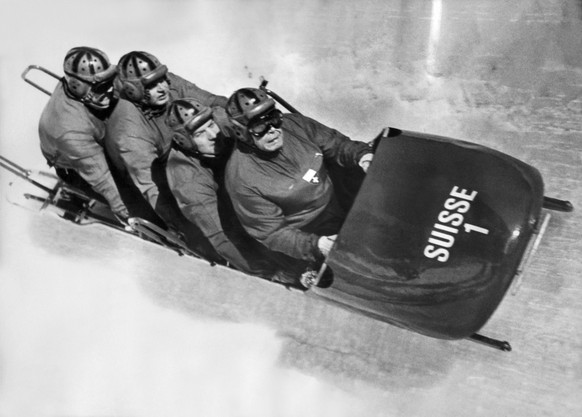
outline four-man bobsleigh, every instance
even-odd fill
[[[477,334],[499,305],[510,286],[516,284],[542,236],[550,216],[544,209],[572,211],[570,202],[545,197],[542,177],[535,168],[501,152],[473,143],[448,138],[387,128],[374,140],[375,156],[366,175],[353,181],[358,190],[342,228],[318,278],[325,274],[329,278],[326,285],[313,285],[309,292],[325,300],[373,318],[432,337],[443,339],[469,338],[503,350],[511,350],[510,344]],[[139,234],[182,253],[186,253],[184,247],[138,219],[129,225]],[[30,172],[2,157],[0,166],[31,182]],[[109,224],[85,207],[82,214],[75,213],[77,223],[83,224],[83,219]],[[266,88],[267,80],[259,87],[292,113],[298,111],[275,93]],[[59,184],[54,189],[41,186],[48,196],[43,201],[58,206]],[[23,74],[25,81],[50,94],[25,77],[30,69],[48,70],[31,65]],[[351,186],[336,180],[335,187]]]

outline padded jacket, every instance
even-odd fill
[[[206,158],[188,153],[175,146],[170,152],[166,166],[166,170],[169,186],[183,215],[200,229],[220,256],[241,271],[264,276],[270,275],[266,258],[261,256],[260,246],[245,232],[237,219],[228,196],[224,187],[224,178],[225,158]]]
[[[284,142],[281,149],[272,153],[265,153],[239,142],[228,163],[226,173],[226,185],[238,217],[248,233],[272,251],[280,252],[293,258],[311,262],[319,261],[322,257],[316,245],[319,236],[337,234],[345,216],[335,200],[334,188],[324,163],[329,162],[344,167],[356,167],[364,154],[373,152],[365,142],[353,141],[341,133],[305,116],[297,114],[284,114],[281,128]]]
[[[154,112],[121,98],[112,114],[108,123],[105,144],[107,152],[116,168],[122,172],[127,172],[132,180],[143,196],[166,223],[172,224],[174,215],[171,198],[166,182],[164,168],[172,143],[172,130],[165,124],[166,112]],[[168,73],[170,88],[170,101],[180,98],[189,97],[197,99],[203,104],[210,106],[225,106],[227,99],[208,92],[172,73]]]
[[[112,175],[105,155],[104,142],[106,131],[106,122],[104,118],[99,118],[82,103],[68,96],[65,91],[63,83],[59,82],[44,109],[39,122],[39,134],[41,150],[49,165],[61,168],[74,170],[91,186],[94,191],[104,197],[114,212],[118,212],[125,208]]]

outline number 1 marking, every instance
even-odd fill
[[[465,222],[464,227],[466,233],[471,233],[469,232],[473,231],[487,235],[489,232],[489,230],[478,226],[473,225],[473,224],[466,223]]]

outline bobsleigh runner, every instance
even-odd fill
[[[318,298],[369,317],[434,338],[454,340],[466,338],[505,351],[512,350],[508,342],[489,338],[477,333],[492,315],[510,288],[513,293],[520,285],[525,268],[532,258],[549,222],[549,211],[568,212],[574,210],[570,202],[544,196],[544,183],[537,169],[504,153],[474,143],[386,127],[374,141],[375,157],[367,173],[362,179],[344,224],[328,257],[308,291]],[[97,222],[149,240],[186,255],[197,256],[178,239],[146,221],[134,218],[126,228],[117,223],[105,204],[89,198],[61,182],[53,174],[29,172],[1,156],[0,165],[32,185],[37,192],[19,192],[21,200],[38,202],[38,209],[53,208],[62,216],[80,225]],[[263,80],[260,87],[290,112],[298,111],[275,93],[267,89],[267,81]],[[25,76],[30,69],[38,69],[58,79],[56,75],[39,66],[29,66],[22,75],[25,81],[50,94]],[[324,272],[328,278],[326,286],[317,284]],[[72,204],[71,199],[82,203]]]

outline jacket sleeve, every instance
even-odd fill
[[[152,166],[157,157],[157,153],[155,147],[151,144],[139,138],[130,136],[126,136],[123,141],[119,146],[119,154],[132,180],[141,193],[151,206],[155,208],[159,197],[159,190],[152,177]]]
[[[198,173],[195,167],[191,166],[186,162],[170,158],[166,169],[170,188],[176,200],[181,211],[190,222],[197,225],[221,257],[232,264],[235,268],[248,273],[254,273],[263,272],[257,270],[249,260],[229,238],[224,231],[219,216],[217,192],[214,180]]]
[[[256,239],[270,250],[283,253],[294,258],[312,262],[320,260],[322,256],[317,246],[318,236],[314,234],[304,232],[295,227],[288,225],[279,206],[271,202],[252,189],[245,187],[229,187],[228,190],[233,201],[234,208],[243,226],[249,235]]]
[[[113,211],[117,213],[125,209],[125,207],[111,173],[105,156],[104,149],[91,137],[81,133],[75,134],[67,133],[56,141],[59,147],[58,151],[60,155],[65,155],[73,167],[85,181],[90,184],[94,191],[98,193],[104,197]]]
[[[366,143],[359,141],[354,141],[336,130],[328,127],[306,116],[303,116],[303,125],[310,139],[322,150],[325,159],[332,161],[343,167],[357,167],[362,156],[373,153],[372,148]]]
[[[193,98],[199,101],[204,105],[211,107],[220,107],[225,108],[228,100],[226,97],[213,94],[182,78],[172,73],[171,80],[172,84],[171,88],[175,88],[178,92],[178,97],[186,97]]]

